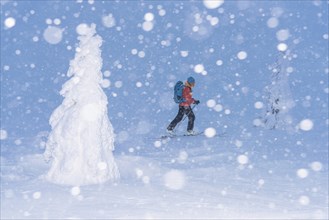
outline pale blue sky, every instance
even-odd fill
[[[15,145],[15,141],[35,138],[38,134],[51,130],[48,122],[51,112],[64,100],[59,94],[62,84],[69,79],[66,76],[70,61],[74,56],[77,39],[76,26],[82,23],[97,24],[97,32],[104,40],[102,48],[103,72],[110,71],[110,76],[104,77],[111,81],[111,86],[104,89],[109,99],[109,116],[117,135],[131,134],[134,141],[139,137],[132,135],[138,128],[144,136],[163,133],[168,123],[175,115],[177,110],[172,98],[172,85],[178,80],[184,80],[190,75],[196,77],[196,86],[193,95],[202,102],[196,109],[196,128],[201,131],[208,127],[215,127],[218,131],[225,130],[233,136],[241,137],[247,133],[266,142],[279,135],[284,144],[291,145],[301,142],[307,147],[294,150],[314,153],[314,157],[328,153],[328,20],[328,3],[324,1],[226,1],[221,6],[214,9],[207,8],[202,1],[27,1],[3,1],[1,5],[1,129],[7,133],[7,138],[2,140],[2,144]],[[263,98],[265,86],[271,83],[271,71],[268,67],[274,63],[279,52],[277,46],[281,43],[285,44],[293,55],[290,65],[289,85],[291,94],[296,105],[289,113],[293,122],[292,127],[297,127],[302,120],[309,119],[313,122],[312,130],[306,132],[299,129],[291,134],[287,132],[273,134],[273,136],[262,139],[260,135],[262,131],[253,127],[253,120],[262,115],[263,109],[255,108],[255,102],[267,102]],[[217,110],[206,104],[210,99],[217,103]],[[199,74],[197,68],[200,63],[204,69]],[[240,56],[241,52],[246,53],[246,57]]]

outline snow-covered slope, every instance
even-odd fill
[[[44,163],[41,153],[17,153],[11,157],[2,157],[2,193],[1,218],[6,219],[22,219],[63,218],[86,219],[99,218],[112,219],[116,218],[127,219],[153,218],[160,219],[168,218],[177,219],[206,219],[211,218],[222,219],[262,219],[266,218],[275,219],[323,219],[328,218],[327,195],[328,195],[326,167],[316,162],[312,163],[309,167],[300,167],[300,161],[296,161],[290,157],[280,160],[265,152],[273,151],[257,145],[245,153],[248,148],[248,141],[234,142],[231,133],[221,137],[208,138],[202,136],[177,138],[160,142],[161,146],[155,141],[147,139],[142,149],[131,148],[129,153],[117,151],[116,159],[121,173],[121,178],[119,182],[85,186],[63,186],[52,184],[44,180],[43,176],[50,167]],[[274,148],[280,146],[278,142],[270,146]],[[25,152],[23,145],[20,152]],[[118,144],[119,150],[122,145]]]

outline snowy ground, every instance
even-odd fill
[[[117,143],[116,159],[121,173],[121,182],[76,187],[55,185],[44,181],[41,176],[49,170],[49,165],[43,161],[42,152],[30,146],[16,146],[17,152],[13,152],[13,148],[4,144],[1,151],[6,157],[1,157],[1,219],[128,219],[328,219],[328,191],[327,168],[325,164],[314,163],[304,169],[300,168],[300,164],[292,159],[272,160],[270,154],[265,154],[264,149],[253,148],[251,153],[241,154],[241,143],[232,144],[232,136],[228,134],[222,137],[207,138],[202,136],[194,137],[184,137],[161,142],[143,137],[144,146],[135,148],[128,144],[124,146]]]

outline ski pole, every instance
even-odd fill
[[[195,107],[196,105],[195,103],[194,105],[191,109],[191,111],[188,111],[190,112],[186,115],[184,117],[177,125],[176,128],[178,128],[181,123],[185,120]]]
[[[192,111],[196,105],[195,103],[194,105],[191,109],[191,111],[188,111],[190,112],[186,115],[185,116],[182,120],[181,122],[183,122],[188,116]]]

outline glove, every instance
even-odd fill
[[[200,102],[199,100],[195,100],[194,102],[197,106]]]

